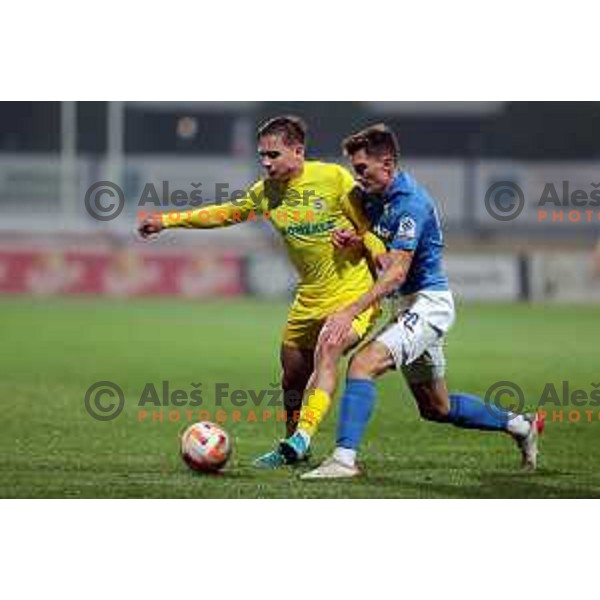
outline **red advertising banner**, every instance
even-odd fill
[[[105,250],[64,250],[50,248],[38,249],[0,250],[0,294],[64,295],[137,296],[181,296],[189,298],[238,295],[244,292],[241,258],[233,254],[222,254],[136,251],[129,249]]]

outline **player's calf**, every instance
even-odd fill
[[[315,355],[315,369],[308,384],[308,388],[304,396],[304,404],[301,410],[297,430],[279,445],[279,451],[283,456],[287,464],[293,464],[306,459],[312,440],[330,409],[337,382],[337,369],[338,363],[343,354],[358,342],[358,335],[353,330],[342,343],[331,343],[326,336],[320,336]]]
[[[447,423],[450,410],[450,402],[447,387],[444,380],[437,380],[426,383],[410,383],[411,391],[416,401],[420,415],[425,420],[437,423]]]
[[[282,385],[284,406],[286,417],[286,433],[289,438],[296,430],[298,425],[299,415],[302,405],[303,396],[314,368],[314,360],[313,351],[284,345],[283,344],[281,352],[281,361],[283,370],[282,377]]]
[[[313,370],[313,352],[311,351],[283,344],[281,351],[281,361],[283,369],[282,379],[283,399],[286,418],[286,437],[293,436],[297,428],[304,392]],[[287,463],[278,443],[276,448],[258,457],[254,462],[254,467],[271,470],[280,468]]]

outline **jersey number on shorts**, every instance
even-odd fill
[[[403,319],[403,323],[404,327],[414,334],[415,328],[420,318],[418,314],[410,311],[405,311]]]

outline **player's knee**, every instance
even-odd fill
[[[367,348],[363,351],[358,353],[351,359],[348,373],[350,378],[355,379],[371,379],[379,374],[378,361],[378,357]]]
[[[389,350],[384,345],[377,342],[373,342],[355,355],[351,360],[348,374],[350,378],[361,379],[373,379],[379,377],[390,369],[394,368],[395,364],[394,360]]]
[[[341,356],[343,354],[344,348],[342,344],[332,343],[328,338],[320,339],[315,353],[317,362],[336,362]]]

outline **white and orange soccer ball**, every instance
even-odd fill
[[[231,445],[228,434],[220,427],[210,422],[200,422],[189,427],[184,433],[181,439],[181,454],[184,461],[191,470],[208,473],[216,473],[224,467],[231,455]]]

